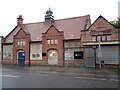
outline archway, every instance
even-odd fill
[[[51,65],[57,65],[58,63],[58,51],[56,50],[49,50],[48,53],[48,64]]]

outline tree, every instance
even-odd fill
[[[118,18],[118,19],[111,22],[116,28],[120,28],[120,18]]]

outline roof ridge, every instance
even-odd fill
[[[58,19],[54,21],[63,20],[72,19],[85,17],[90,16],[89,13],[88,15],[80,16],[67,18],[59,19]]]
[[[80,16],[74,17],[72,17],[60,19],[53,20],[55,21],[58,21],[65,20],[78,18],[87,17],[89,16],[90,17],[89,13],[88,15]],[[24,25],[33,24],[44,23],[46,21],[42,21],[40,22],[27,23],[22,24]]]

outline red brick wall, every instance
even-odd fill
[[[29,49],[30,35],[29,34],[25,34],[27,33],[21,29],[14,37],[13,42],[13,63],[16,63],[17,65],[17,53],[20,49],[21,50],[25,51],[26,56],[25,59],[26,65],[29,60],[29,58],[30,54],[29,56],[30,49]],[[17,45],[17,41],[25,41],[25,45],[21,46],[19,46]]]
[[[114,41],[118,40],[118,29],[117,29],[112,25],[104,18],[100,17],[102,18],[98,18],[92,25],[88,30],[83,30],[82,33],[82,42],[91,42],[91,40],[92,36],[91,38],[92,31],[95,31],[96,34],[103,33],[104,35],[104,31],[111,30],[111,40]]]
[[[46,61],[47,63],[48,59],[48,56],[47,55],[48,50],[50,50],[54,49],[58,51],[58,65],[62,65],[63,63],[63,32],[59,32],[54,26],[51,26],[48,30],[47,32],[42,34],[42,52],[47,54],[46,55],[47,56],[43,56],[43,61],[45,62]],[[57,39],[57,44],[48,45],[47,39],[48,40],[49,39]]]

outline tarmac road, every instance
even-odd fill
[[[14,66],[4,65],[2,69],[2,74],[0,74],[0,77],[2,77],[2,88],[118,88],[119,83],[118,78],[118,72],[117,70],[105,69],[92,69],[88,68],[72,67],[65,67],[47,66],[33,66],[29,67],[25,66]]]

